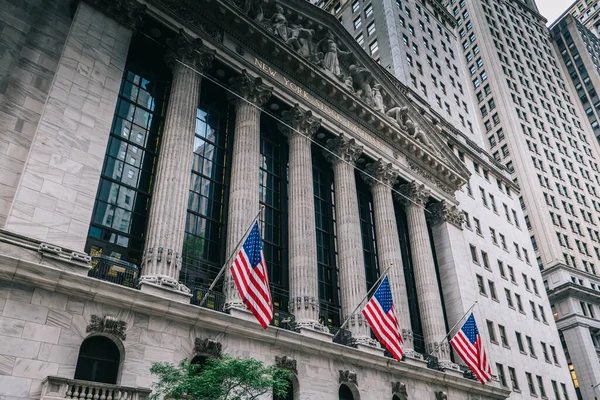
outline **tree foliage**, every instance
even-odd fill
[[[153,363],[150,372],[157,375],[159,379],[154,385],[153,400],[157,400],[162,397],[167,400],[252,400],[271,391],[277,396],[285,396],[290,389],[289,384],[291,373],[287,370],[272,366],[266,366],[258,360],[250,359],[233,358],[229,356],[224,356],[219,359],[207,359],[204,365],[191,364],[188,360],[184,360],[177,366],[167,363]]]

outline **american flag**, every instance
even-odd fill
[[[379,340],[394,357],[399,362],[403,355],[402,345],[403,341],[400,333],[399,324],[395,314],[393,300],[387,275],[383,280],[380,285],[362,311],[364,317]]]
[[[268,280],[268,275],[263,252],[263,245],[259,229],[258,222],[255,222],[247,238],[239,251],[237,256],[231,266],[231,272],[236,286],[242,299],[246,305],[265,329],[269,324],[273,318],[273,311],[272,302]]]
[[[473,372],[483,385],[492,378],[492,373],[482,341],[472,312],[469,317],[465,322],[462,327],[454,336],[450,341],[452,346],[456,352]]]

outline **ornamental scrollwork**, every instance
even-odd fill
[[[350,383],[356,385],[354,386],[358,386],[357,377],[357,376],[356,372],[349,370],[339,370],[339,381],[338,381],[340,384],[345,383]]]
[[[90,322],[86,328],[86,332],[94,332],[107,333],[112,334],[122,340],[126,340],[126,322],[123,321],[111,316],[105,316],[101,317],[96,315],[92,315]]]
[[[220,342],[210,339],[204,339],[196,338],[194,342],[194,352],[197,354],[207,355],[214,358],[219,358],[222,353],[222,345]]]
[[[286,356],[276,356],[275,359],[275,363],[277,367],[282,369],[286,369],[296,374],[298,373],[297,368],[297,364],[296,360]]]

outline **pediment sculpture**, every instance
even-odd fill
[[[272,0],[230,0],[248,16],[287,46],[340,82],[345,88],[377,113],[381,114],[419,143],[437,155],[441,155],[429,136],[420,126],[409,117],[409,108],[397,103],[384,88],[382,84],[375,79],[371,70],[359,61],[348,45],[344,44],[331,29],[324,28],[316,29],[322,24],[303,15],[294,14],[282,4]]]

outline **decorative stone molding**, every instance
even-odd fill
[[[404,196],[404,197],[396,195],[396,198],[402,202],[406,206],[411,204],[415,204],[424,208],[430,196],[430,192],[425,185],[417,183],[416,181],[411,182],[411,183],[400,186],[400,191]]]
[[[229,96],[230,100],[233,104],[236,104],[243,99],[250,102],[259,107],[263,105],[268,101],[272,94],[272,88],[264,84],[262,79],[259,77],[254,78],[249,75],[247,71],[244,68],[238,76],[231,78],[229,82],[233,91],[237,93],[238,96],[230,94]]]
[[[349,370],[339,370],[339,377],[338,384],[347,383],[353,384],[358,387],[357,376],[356,372]]]
[[[104,13],[118,22],[124,25],[134,29],[140,25],[146,12],[147,6],[138,2],[137,0],[82,0],[84,1],[93,7]],[[79,0],[75,0],[70,3],[73,10],[78,6]]]
[[[408,400],[408,395],[406,385],[405,383],[398,381],[396,382],[392,382],[392,395],[396,395],[400,400]]]
[[[301,297],[299,296],[295,298],[290,298],[289,303],[289,312],[293,314],[297,310],[304,308],[304,309],[308,309],[319,310],[319,304],[318,300],[314,297],[305,296]]]
[[[428,208],[431,213],[427,216],[433,226],[446,222],[451,224],[462,230],[463,228],[464,216],[464,212],[455,205],[449,205],[445,200],[443,201],[431,204]]]
[[[176,280],[168,276],[162,275],[144,275],[139,278],[139,284],[147,283],[166,288],[186,294],[190,294],[191,290],[183,284],[181,284]],[[149,251],[153,249],[150,247]],[[176,256],[178,257],[178,253]]]
[[[397,179],[399,174],[393,167],[392,163],[384,163],[382,158],[373,163],[368,164],[365,169],[366,174],[362,174],[365,180],[368,184],[372,186],[372,185],[380,182],[387,186],[393,186]]]
[[[278,123],[279,130],[288,138],[294,134],[301,134],[311,139],[312,139],[321,125],[321,120],[312,116],[312,111],[308,110],[304,110],[296,103],[294,107],[289,110],[282,112],[282,118],[284,123]]]
[[[437,391],[435,392],[436,400],[447,400],[448,398],[448,396],[446,392],[442,391]]]
[[[450,187],[439,180],[435,178],[428,172],[424,170],[419,166],[413,162],[409,160],[409,166],[411,170],[428,181],[432,183],[435,187],[439,188],[443,192],[451,195],[455,195],[455,190]]]
[[[426,343],[425,346],[426,350],[426,354],[432,355],[439,360],[450,360],[450,350],[447,340],[441,343],[435,342]],[[443,366],[445,368],[454,369],[453,367]],[[442,361],[439,362],[440,368],[441,366]]]
[[[194,353],[198,355],[206,355],[215,358],[220,358],[222,351],[222,345],[220,342],[210,339],[205,339],[195,338],[194,345]]]
[[[203,71],[210,68],[217,51],[206,48],[200,38],[190,38],[181,28],[178,35],[168,41],[168,48],[165,55],[165,62],[171,69],[180,62],[196,69],[196,70]]]
[[[328,151],[324,151],[326,157],[332,164],[342,160],[354,165],[362,153],[364,148],[358,144],[354,138],[349,138],[343,135],[343,134],[333,139],[328,139],[326,147]]]
[[[276,356],[275,359],[275,363],[277,367],[282,369],[286,369],[296,374],[298,373],[297,368],[297,361],[294,359],[290,358],[286,356]]]
[[[126,322],[111,316],[106,316],[100,317],[96,315],[91,315],[91,321],[86,328],[86,332],[97,332],[108,333],[112,334],[116,336],[122,340],[126,340]]]

